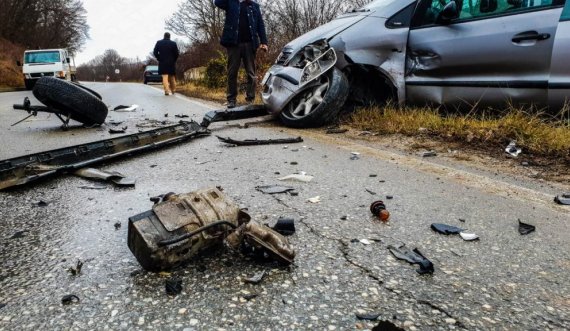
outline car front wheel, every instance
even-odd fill
[[[287,126],[300,128],[311,127],[319,127],[336,119],[344,104],[347,98],[349,91],[348,81],[345,75],[336,68],[330,69],[330,71],[318,78],[317,82],[313,83],[307,88],[303,90],[296,96],[291,101],[280,114],[281,121]]]

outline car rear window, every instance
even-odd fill
[[[146,71],[158,71],[158,66],[151,65],[153,66],[148,66],[146,67]]]

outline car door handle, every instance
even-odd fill
[[[512,39],[512,42],[517,43],[519,43],[523,41],[534,40],[539,40],[537,41],[544,40],[550,38],[550,34],[546,33],[541,34],[536,31],[527,31],[515,35]]]

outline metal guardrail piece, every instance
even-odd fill
[[[210,131],[195,122],[191,121],[134,134],[68,147],[27,155],[0,161],[0,190],[23,185],[52,176],[65,173],[70,173],[82,168],[118,158],[162,148],[171,145],[179,143],[198,137],[209,135]]]

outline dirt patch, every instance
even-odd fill
[[[0,38],[0,88],[14,88],[23,87],[24,83],[22,72],[21,68],[16,65],[16,61],[22,59],[25,48],[21,46],[10,42],[4,39]]]

